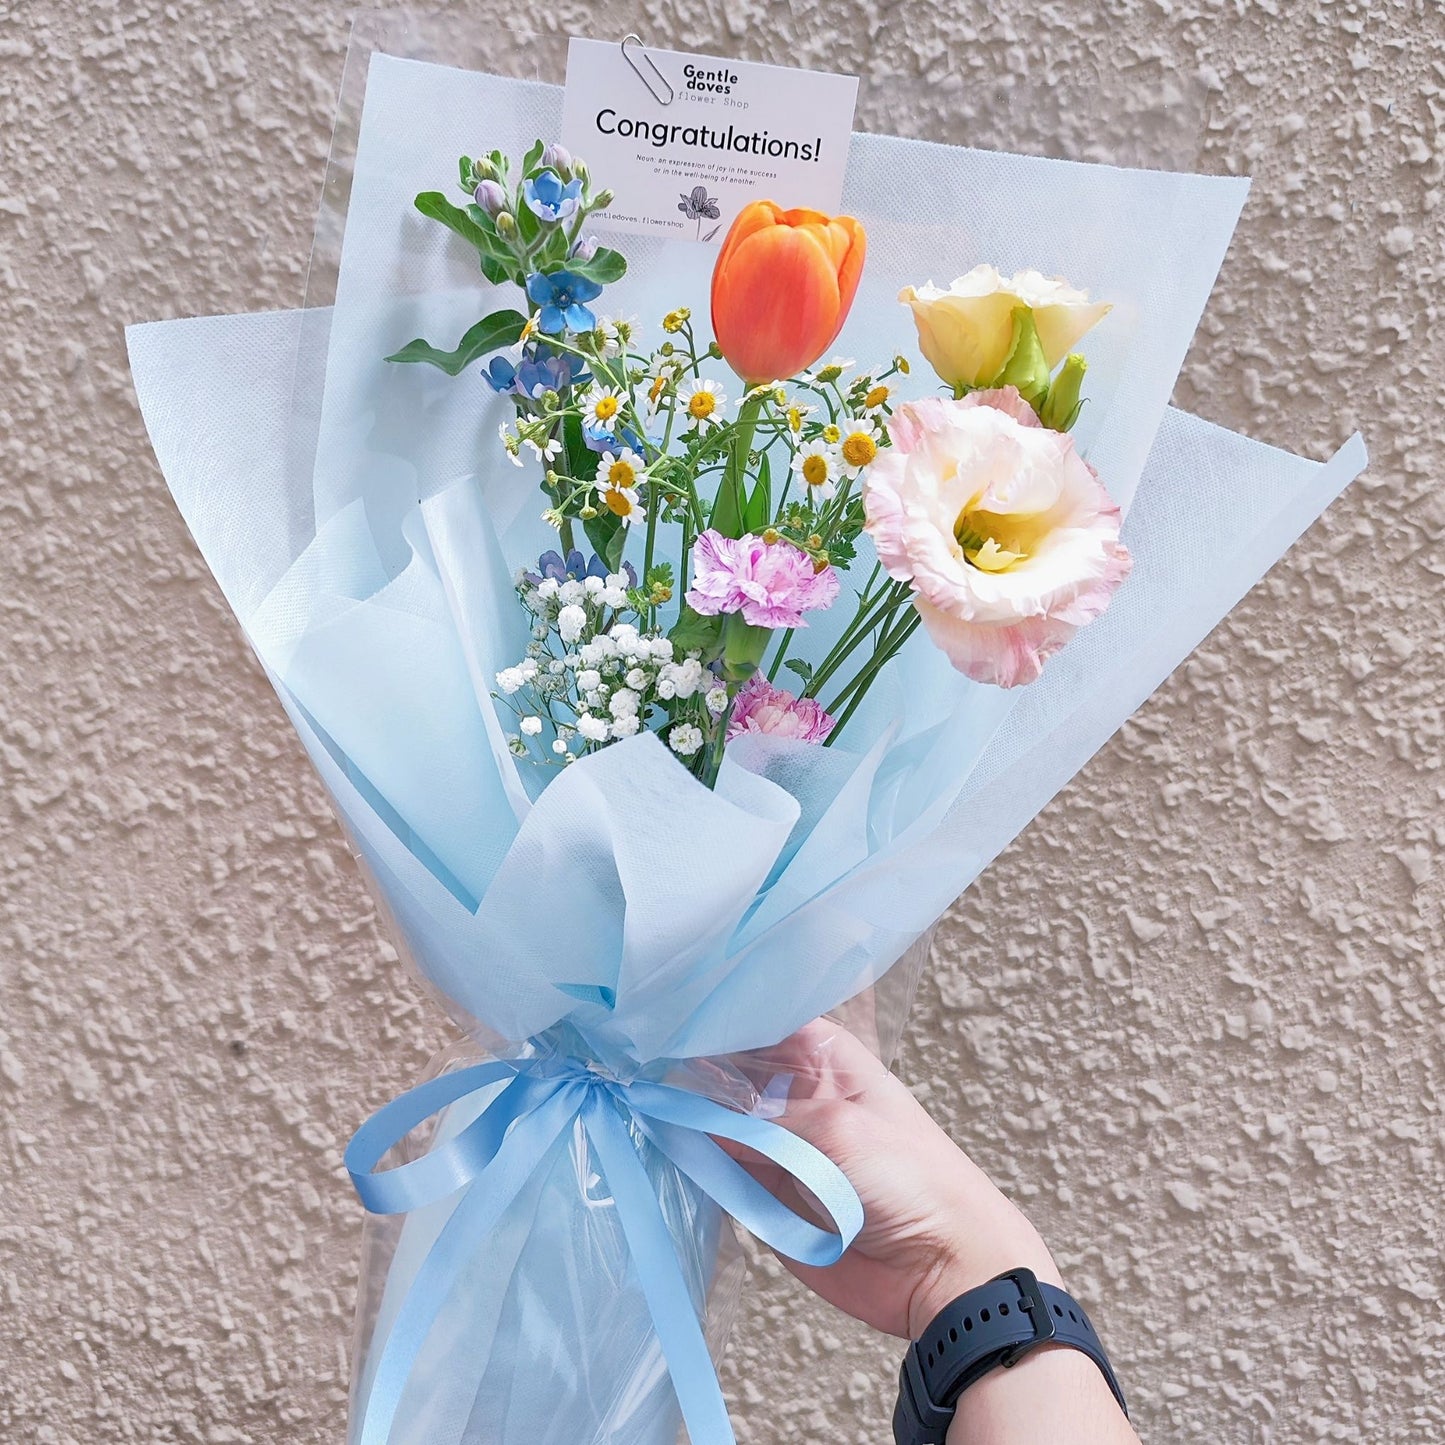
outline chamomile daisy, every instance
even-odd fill
[[[698,378],[681,387],[678,394],[690,420],[702,430],[720,424],[723,419],[727,399],[723,387],[714,381]]]
[[[792,468],[807,486],[810,499],[827,500],[834,495],[838,478],[841,472],[840,461],[837,451],[821,440],[815,440],[799,450],[792,463]]]
[[[646,512],[639,499],[638,485],[644,480],[644,460],[633,450],[625,448],[618,453],[604,450],[599,459],[596,485],[601,505],[626,523],[645,518]]]
[[[844,473],[851,477],[858,477],[878,455],[880,434],[876,422],[867,417],[841,418],[838,424],[839,434],[838,452]]]
[[[862,408],[864,412],[876,416],[884,412],[889,404],[892,389],[885,383],[880,382],[872,385],[862,397]]]
[[[617,388],[593,387],[581,401],[584,425],[593,431],[611,434],[621,417],[623,402],[623,397]]]

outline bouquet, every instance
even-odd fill
[[[827,1014],[888,1054],[934,921],[1364,464],[1358,440],[1320,467],[1166,410],[1167,394],[1243,200],[1242,183],[997,156],[855,135],[843,216],[759,198],[719,228],[721,247],[607,235],[607,182],[554,142],[557,91],[377,54],[370,67],[333,306],[138,327],[129,336],[137,390],[170,488],[329,790],[412,966],[467,1034],[417,1088],[382,1108],[353,1138],[346,1163],[378,1225],[368,1236],[349,1437],[358,1442],[621,1442],[732,1439],[712,1367],[739,1278],[724,1213],[795,1260],[837,1259],[862,1222],[857,1197],[834,1165],[785,1129],[788,1101],[828,1048]],[[821,1227],[766,1192],[715,1140],[732,1140],[790,1172],[828,1216]],[[485,121],[487,153],[473,159],[464,132]]]

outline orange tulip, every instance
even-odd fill
[[[837,337],[853,301],[865,257],[865,229],[851,216],[830,217],[808,209],[783,210],[768,200],[748,204],[734,220],[716,263],[712,286],[712,318],[714,334],[723,356],[747,384],[756,385],[790,377],[816,361]]]

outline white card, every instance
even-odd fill
[[[787,208],[806,207],[832,214],[840,209],[857,88],[857,78],[645,47],[575,38],[570,39],[561,138],[568,150],[586,161],[596,186],[612,188],[617,199],[598,219],[607,229],[720,243],[737,213],[751,201],[768,198]]]

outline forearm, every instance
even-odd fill
[[[958,1399],[954,1421],[948,1433],[948,1445],[1079,1445],[1139,1445],[1138,1437],[1128,1423],[1097,1366],[1085,1355],[1068,1347],[1045,1346],[1032,1351],[1010,1369],[994,1369],[963,1392]]]

